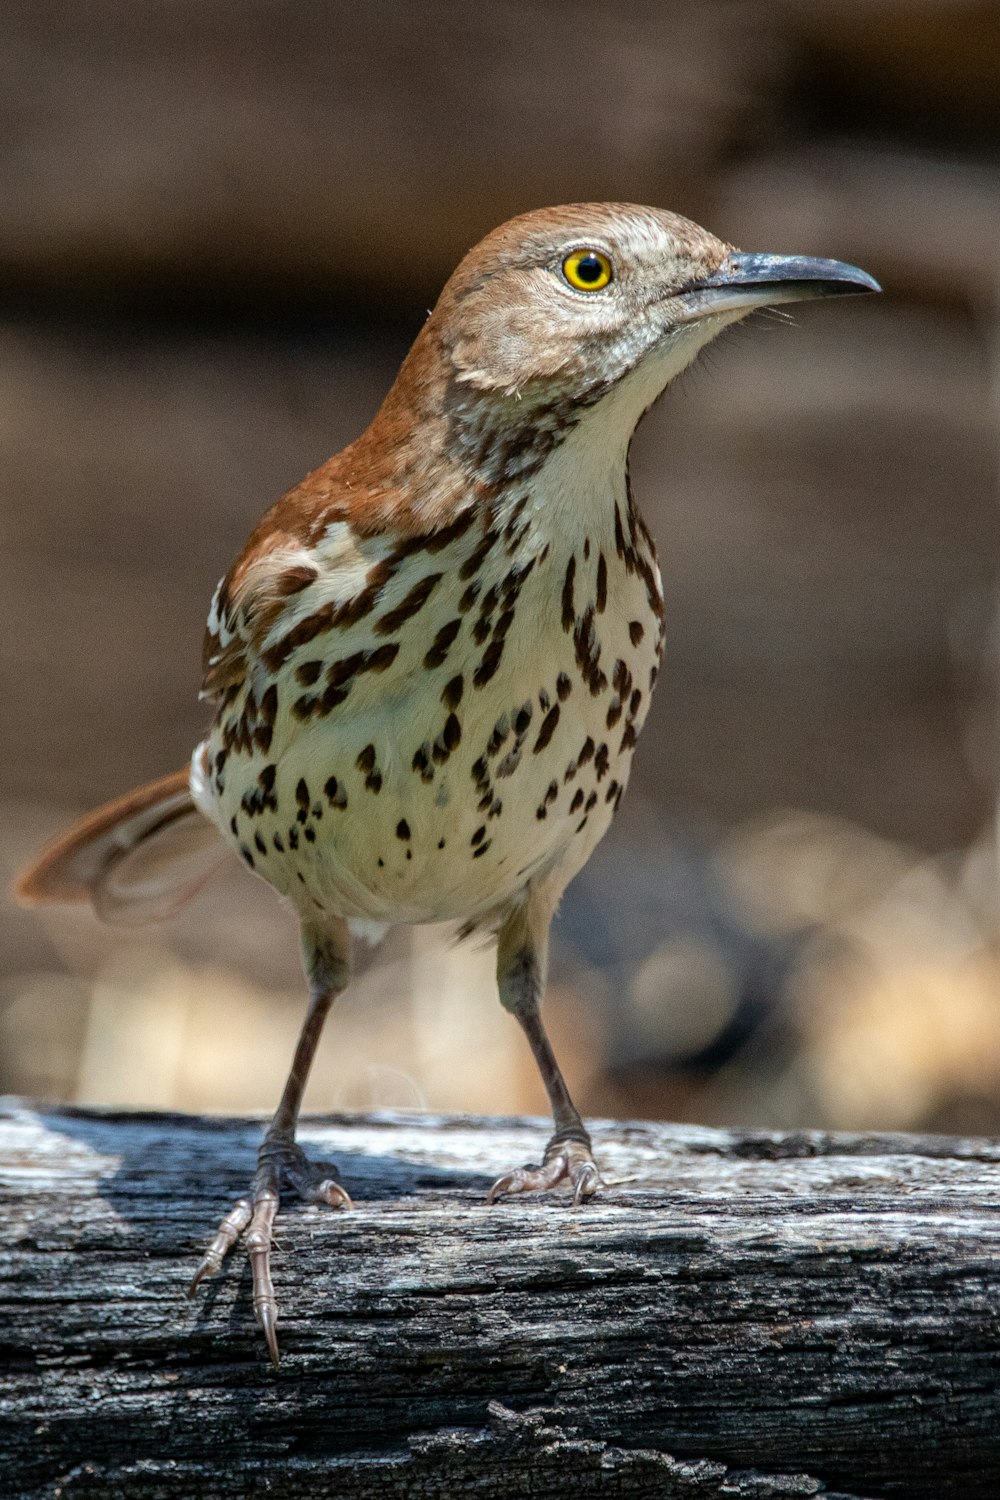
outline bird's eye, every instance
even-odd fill
[[[565,258],[562,264],[562,272],[567,282],[575,289],[582,291],[596,291],[605,288],[613,278],[612,264],[606,255],[596,249],[584,248],[573,252]]]

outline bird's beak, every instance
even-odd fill
[[[714,313],[725,313],[829,296],[882,291],[879,285],[866,271],[832,259],[797,256],[732,252],[711,275],[694,283],[679,299],[685,310],[685,321]]]

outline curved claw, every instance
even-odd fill
[[[588,1148],[575,1141],[560,1145],[548,1152],[541,1166],[528,1166],[515,1169],[496,1180],[487,1197],[488,1204],[494,1204],[505,1195],[549,1191],[562,1181],[568,1179],[573,1188],[573,1203],[576,1207],[595,1193],[601,1184],[599,1172]]]
[[[514,1169],[496,1181],[488,1194],[487,1203],[493,1204],[506,1194],[546,1191],[554,1187],[569,1173],[568,1157],[560,1153],[551,1157],[540,1166],[528,1166]]]
[[[587,1199],[595,1194],[601,1185],[600,1175],[595,1164],[591,1161],[579,1163],[572,1169],[570,1175],[574,1187],[573,1206],[579,1206]]]
[[[202,1281],[219,1273],[224,1260],[250,1222],[252,1215],[252,1207],[250,1198],[242,1198],[236,1203],[231,1211],[222,1221],[219,1228],[195,1271],[187,1290],[187,1296],[193,1299]]]
[[[332,1179],[323,1179],[313,1188],[312,1193],[314,1201],[321,1201],[333,1208],[354,1209],[353,1201],[348,1193],[339,1183]]]
[[[266,1137],[258,1156],[258,1168],[251,1197],[241,1198],[221,1223],[195,1271],[188,1288],[188,1297],[193,1297],[202,1281],[217,1273],[238,1239],[244,1235],[252,1272],[252,1292],[255,1317],[264,1334],[272,1363],[277,1369],[280,1357],[277,1335],[278,1310],[271,1274],[271,1253],[275,1243],[273,1230],[282,1188],[287,1188],[308,1202],[322,1202],[333,1208],[353,1208],[349,1193],[327,1173],[336,1169],[325,1163],[322,1169],[310,1164],[296,1142],[275,1132]]]
[[[278,1369],[280,1365],[280,1356],[276,1330],[276,1308],[272,1299],[271,1304],[262,1305],[257,1311],[258,1322],[264,1333],[273,1368]]]

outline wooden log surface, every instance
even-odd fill
[[[261,1122],[27,1106],[9,1100],[0,1114],[0,1494],[26,1497],[455,1496],[793,1497],[989,1500],[1000,1491],[1000,1144],[938,1137],[787,1134],[605,1121],[593,1133],[608,1184],[598,1200],[573,1210],[564,1194],[486,1207],[483,1194],[499,1170],[536,1158],[546,1135],[544,1121],[395,1114],[309,1118],[301,1136],[312,1155],[336,1160],[356,1206],[350,1213],[291,1206],[282,1215],[274,1269],[281,1313],[282,1367],[272,1371],[253,1320],[246,1257],[237,1252],[205,1297],[188,1303],[182,1293],[204,1236],[247,1183]]]

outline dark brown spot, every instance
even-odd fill
[[[493,633],[495,639],[501,639],[506,636],[515,618],[515,611],[512,607],[504,610],[500,615],[495,624]]]
[[[439,629],[430,648],[425,655],[423,665],[428,669],[434,669],[443,664],[450,648],[461,628],[461,621],[458,617],[448,622]]]
[[[266,690],[262,696],[258,713],[260,720],[267,725],[273,725],[277,714],[278,706],[278,698],[277,687],[273,682]]]
[[[591,547],[589,536],[585,539],[583,551],[585,560],[589,559]]]
[[[518,736],[522,736],[526,733],[531,721],[533,711],[531,702],[526,702],[517,713],[514,719],[514,728],[515,732]]]
[[[631,641],[634,646],[638,646],[644,638],[644,628],[641,622],[637,620],[632,620],[629,624],[628,628]]]
[[[238,836],[238,828],[236,816],[234,814],[230,820],[230,827],[231,831],[234,836]]]
[[[614,526],[616,553],[620,560],[626,561],[629,550],[625,540],[624,531],[619,510],[616,503],[614,511]]]
[[[609,803],[613,801],[620,790],[619,784],[617,780],[612,780],[605,794],[605,800]]]
[[[364,651],[354,651],[351,655],[333,663],[327,671],[327,681],[330,687],[341,687],[353,677],[364,665]]]
[[[461,742],[461,725],[456,715],[453,713],[448,716],[442,731],[442,738],[447,749],[453,752]]]
[[[458,606],[461,613],[467,613],[472,607],[481,591],[482,586],[481,581],[477,579],[470,583],[460,598]]]
[[[555,781],[551,781],[545,794],[544,803],[546,806],[552,803],[556,798],[558,794],[558,783]]]
[[[620,749],[623,752],[634,747],[637,741],[637,734],[633,725],[629,722],[623,734]]]
[[[519,765],[522,753],[520,748],[516,745],[496,767],[496,777],[501,778],[506,778],[512,775]]]
[[[475,507],[469,505],[448,525],[440,528],[423,538],[423,547],[432,554],[439,552],[463,535],[469,528],[477,514]]]
[[[609,751],[606,743],[602,743],[597,749],[595,756],[595,769],[598,781],[602,779],[609,769]]]
[[[316,838],[315,830],[310,826],[306,826],[304,829],[304,838],[310,843],[314,843]]]
[[[239,846],[241,855],[250,869],[255,869],[255,864],[254,859],[249,849],[246,845],[242,844]]]
[[[485,854],[491,845],[491,840],[486,840],[473,850],[473,858],[477,858]]]
[[[296,678],[303,687],[314,686],[322,670],[323,664],[321,660],[313,660],[302,664],[296,669]]]
[[[298,830],[294,825],[288,829],[288,840],[289,848],[293,850],[297,850],[299,845]]]
[[[503,584],[503,593],[508,603],[513,604],[516,600],[524,583],[535,566],[536,559],[532,557],[526,563],[518,564],[511,568]]]
[[[564,672],[560,672],[557,679],[556,688],[558,698],[560,702],[565,702],[572,690],[572,682],[568,675]]]
[[[608,709],[606,717],[606,725],[608,729],[613,728],[621,718],[623,711],[623,706],[620,699],[616,696],[612,701]]]
[[[300,807],[308,809],[311,799],[308,786],[304,778],[300,778],[296,787],[296,800]]]
[[[459,571],[459,576],[462,582],[472,578],[477,574],[486,557],[497,541],[497,534],[491,531],[487,533],[483,540],[461,567]]]
[[[638,713],[642,700],[642,695],[641,690],[635,689],[631,696],[629,707],[629,716],[634,719]]]
[[[597,791],[592,791],[588,797],[584,809],[587,814],[597,802]]]
[[[496,755],[511,731],[508,715],[504,714],[495,724],[486,748],[487,755],[491,757]]]
[[[564,578],[562,593],[562,612],[561,616],[563,629],[568,632],[573,630],[575,619],[574,588],[576,565],[575,554],[569,560]]]
[[[588,736],[583,745],[577,759],[579,765],[584,765],[592,758],[595,752],[595,744],[592,738]]]
[[[374,650],[366,653],[364,666],[364,670],[379,673],[384,672],[392,663],[398,654],[400,648],[398,642],[388,642]]]
[[[376,622],[374,629],[377,634],[387,635],[397,631],[407,621],[421,610],[444,575],[438,573],[427,575],[416,583],[396,606]]]
[[[346,700],[350,692],[350,684],[343,685],[331,685],[326,687],[322,696],[318,703],[318,710],[321,715],[327,714]]]
[[[376,752],[373,744],[368,744],[358,755],[356,761],[357,768],[364,773],[370,773],[374,768],[376,757]]]
[[[414,754],[411,764],[413,770],[419,773],[423,781],[428,782],[432,781],[434,773],[430,763],[431,751],[428,742],[424,743]]]
[[[584,793],[582,788],[578,788],[574,795],[570,805],[570,813],[574,813],[582,806],[584,799]]]
[[[374,794],[378,794],[382,788],[383,780],[381,773],[377,771],[374,771],[365,778],[365,787]]]
[[[441,694],[441,700],[445,707],[453,711],[460,705],[463,696],[464,684],[464,677],[460,674],[452,678],[446,685]]]
[[[533,753],[538,754],[544,750],[551,740],[557,726],[560,715],[559,705],[555,705],[550,710],[543,721],[537,738],[533,748]]]
[[[275,850],[284,853],[284,844],[279,834],[275,833],[272,840]]]
[[[486,649],[480,663],[473,676],[473,683],[476,688],[480,688],[490,681],[498,669],[503,652],[504,642],[502,638],[498,640],[493,640]]]
[[[397,824],[395,832],[398,839],[405,841],[410,839],[411,833],[409,825],[405,819],[401,819]]]
[[[607,566],[603,551],[599,556],[597,571],[597,581],[596,606],[598,613],[603,613],[607,603]]]
[[[473,846],[475,846],[482,842],[486,834],[486,825],[480,825],[472,836],[470,841]]]

